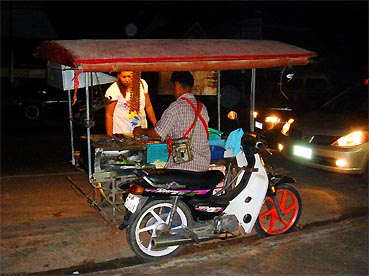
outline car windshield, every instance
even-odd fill
[[[322,109],[327,112],[342,113],[352,113],[366,115],[368,114],[368,86],[359,86],[361,87],[356,87],[345,91],[335,97],[323,105]]]

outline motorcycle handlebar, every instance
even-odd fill
[[[272,154],[268,149],[268,147],[266,141],[264,137],[255,133],[253,133],[245,132],[242,138],[242,144],[244,151],[246,155],[252,155],[261,151],[264,150],[271,155]]]
[[[264,149],[265,148],[266,148],[265,144],[263,142],[259,141],[257,142],[256,143],[256,148],[260,150]]]
[[[270,155],[272,155],[272,152],[269,150],[268,149],[267,144],[261,141],[257,141],[259,142],[256,142],[256,149],[260,151],[263,150],[264,150]]]

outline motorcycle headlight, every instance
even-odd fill
[[[331,146],[342,147],[350,147],[359,145],[364,143],[368,141],[369,134],[368,131],[355,131],[341,137],[331,144]]]

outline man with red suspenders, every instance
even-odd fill
[[[173,157],[170,153],[165,168],[189,170],[194,171],[204,171],[209,169],[210,161],[210,150],[208,142],[208,126],[209,118],[206,106],[195,98],[192,92],[194,81],[192,74],[188,71],[177,71],[172,73],[170,81],[172,82],[173,86],[174,95],[176,99],[164,112],[154,128],[146,128],[136,127],[133,131],[134,136],[141,136],[145,135],[154,138],[160,138],[162,141],[166,141],[168,145],[168,151],[171,152],[170,140],[187,136],[191,136],[193,156],[192,160],[188,162],[178,164],[174,162]],[[198,112],[198,118],[194,121],[197,110]]]

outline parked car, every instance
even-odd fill
[[[280,149],[284,156],[295,162],[309,166],[338,173],[362,174],[368,171],[369,147],[368,104],[368,85],[363,85],[347,89],[340,93],[327,102],[318,110],[302,114],[291,123],[285,124],[282,130],[282,135],[280,139]]]
[[[53,119],[68,118],[68,91],[63,91],[48,84],[46,79],[19,78],[12,83],[6,80],[2,81],[2,115],[9,118],[14,116],[24,120],[33,121],[44,119]],[[85,92],[84,88],[79,88],[77,94],[77,99],[76,103],[72,108],[75,113],[85,104]],[[103,98],[103,94],[106,89],[106,85],[102,87],[95,86],[94,99]],[[70,91],[72,101],[74,91]]]

